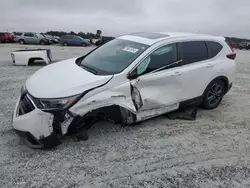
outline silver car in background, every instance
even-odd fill
[[[42,45],[49,44],[48,38],[47,40],[43,35],[39,34],[41,33],[24,32],[18,32],[14,34],[16,34],[16,36],[15,41],[19,43],[20,44],[40,44]]]

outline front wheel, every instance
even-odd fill
[[[225,92],[225,85],[223,81],[219,80],[216,80],[211,83],[210,83],[205,92],[203,98],[203,102],[202,106],[206,109],[210,110],[211,109],[215,109],[221,102]]]
[[[25,41],[23,40],[19,40],[19,44],[25,44]]]
[[[81,45],[84,47],[88,46],[84,43]]]

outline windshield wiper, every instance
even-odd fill
[[[90,67],[83,64],[80,64],[80,68],[81,67],[90,72],[94,74],[95,74],[99,73],[94,69]]]

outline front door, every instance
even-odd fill
[[[177,45],[175,44],[171,44],[161,47],[145,58],[143,62],[132,72],[138,78],[131,79],[132,93],[132,99],[137,110],[137,120],[141,120],[145,119],[178,109],[179,105],[182,88],[181,80],[180,77],[182,73],[181,70],[182,68],[177,64],[181,61],[178,60]]]

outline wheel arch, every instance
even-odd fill
[[[36,59],[37,60],[41,60],[45,62],[46,62],[44,59],[40,57],[31,57],[33,58],[29,58],[28,63],[28,65],[33,65]],[[46,64],[47,64],[48,63],[46,63]]]
[[[86,129],[86,130],[92,127],[95,123],[99,121],[106,120],[110,121],[116,124],[127,125],[136,122],[136,114],[131,110],[117,104],[112,104],[108,105],[93,109],[83,115],[76,115],[71,123],[68,127],[68,133],[75,133],[79,131],[79,126],[81,130],[82,129]]]
[[[210,84],[215,81],[220,80],[224,83],[225,87],[225,92],[226,94],[229,89],[229,81],[227,77],[225,76],[219,76],[215,78],[210,82],[209,83],[205,89],[202,96],[204,96],[204,95],[206,92]]]
[[[25,45],[26,42],[25,39],[22,38],[18,40],[18,42],[23,41]]]

